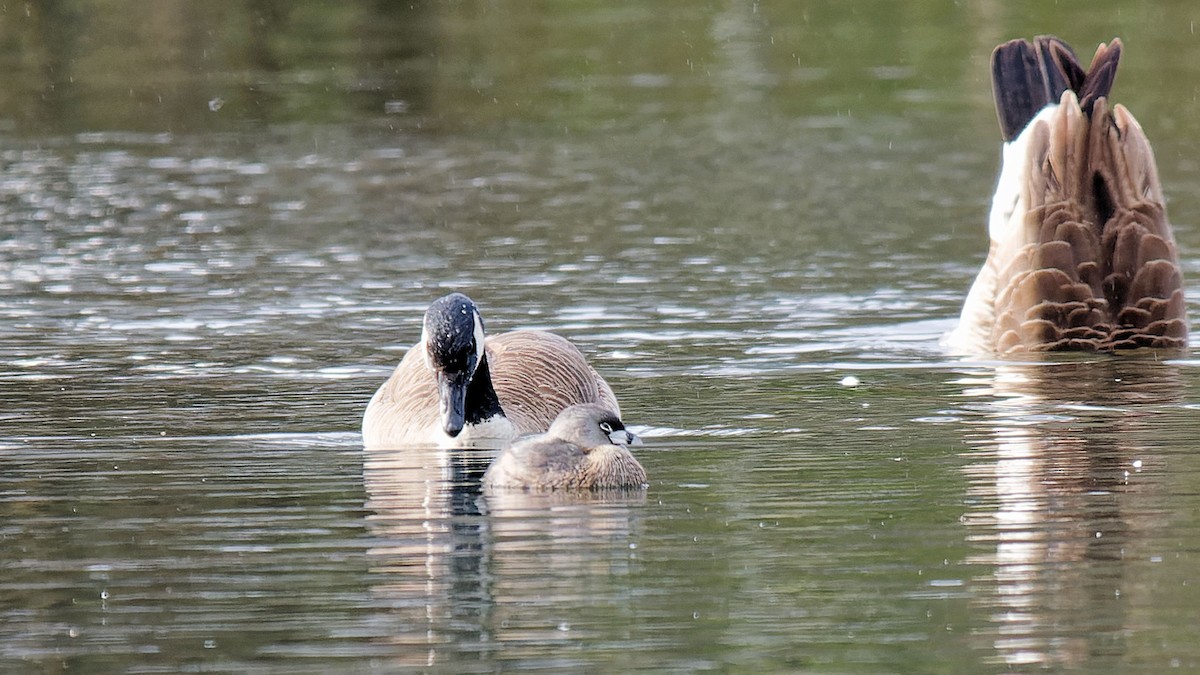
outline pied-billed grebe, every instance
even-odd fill
[[[637,436],[626,430],[618,415],[604,406],[595,404],[582,404],[569,407],[562,411],[546,433],[519,439],[503,450],[488,469],[483,479],[484,489],[507,488],[521,488],[534,490],[638,488],[646,483],[645,471],[626,446],[641,443]]]

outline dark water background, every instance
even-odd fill
[[[348,2],[66,0],[0,5],[0,670],[26,672],[608,671],[1020,672],[1046,669],[1112,673],[1200,670],[1200,461],[1196,437],[1200,360],[1076,358],[1006,363],[952,359],[938,347],[986,250],[983,222],[998,160],[987,70],[990,48],[1008,38],[1056,32],[1084,51],[1118,34],[1127,48],[1115,95],[1135,112],[1154,144],[1187,275],[1200,279],[1200,46],[1193,3],[862,3]],[[362,452],[357,429],[366,400],[418,335],[422,309],[449,288],[472,294],[493,329],[548,328],[574,339],[620,395],[626,419],[648,440],[639,455],[652,480],[646,496],[477,499],[463,475],[426,458]]]

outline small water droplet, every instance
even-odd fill
[[[101,600],[107,600],[109,597],[107,590],[101,591],[100,596]]]
[[[692,619],[696,620],[700,617],[700,613],[698,611],[694,611],[692,615]]]
[[[224,100],[218,97],[211,99],[208,103],[208,107],[210,111],[214,112],[218,111],[222,108],[225,103]]]
[[[205,640],[203,644],[203,648],[208,649],[212,649],[216,647],[216,641],[212,639],[208,639],[210,640]]]
[[[859,386],[860,380],[856,377],[851,375],[843,377],[840,381],[840,385],[848,387],[855,387]]]
[[[557,630],[563,632],[567,632],[571,629],[569,623],[565,622],[562,622],[557,625]]]

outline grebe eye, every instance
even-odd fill
[[[606,433],[612,433],[613,429],[612,425],[608,422],[600,422],[600,429]]]

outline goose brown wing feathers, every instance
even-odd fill
[[[1139,124],[1122,105],[1111,106],[1108,100],[1123,48],[1119,39],[1100,46],[1085,72],[1068,45],[1053,36],[1041,36],[1032,41],[1016,40],[998,46],[992,56],[992,73],[997,113],[1005,142],[1003,166],[989,222],[991,245],[987,259],[965,303],[961,323],[949,340],[956,349],[1000,352],[1066,350],[1107,351],[1138,347],[1183,348],[1187,339],[1182,277],[1151,147]]]
[[[364,445],[368,447],[381,447],[397,445],[431,443],[440,429],[440,418],[438,404],[438,393],[435,381],[427,366],[421,353],[423,345],[419,343],[406,352],[400,363],[390,377],[377,391],[368,405],[362,429]]]
[[[519,330],[488,337],[486,343],[493,384],[505,414],[520,434],[545,431],[564,408],[579,403],[601,403],[619,415],[620,411],[615,396],[607,383],[587,362],[583,354],[565,338],[548,332],[532,330]]]
[[[1084,112],[1072,92],[1067,91],[1055,113],[1030,130],[1024,223],[1014,252],[998,274],[993,339],[999,352],[1072,350],[1103,351],[1141,347],[1178,348],[1186,345],[1182,278],[1149,143],[1133,117],[1121,105],[1110,111],[1106,98],[1095,98],[1090,116]]]

